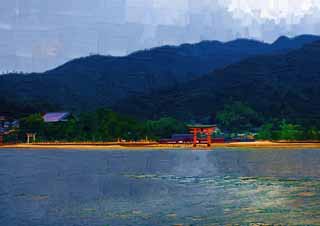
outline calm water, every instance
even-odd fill
[[[212,152],[196,151],[85,151],[66,150],[62,151],[47,150],[43,151],[7,150],[0,150],[0,226],[78,226],[135,225],[139,226],[172,225],[207,225],[263,223],[270,224],[311,225],[320,225],[320,150],[274,150],[258,151],[216,150]]]

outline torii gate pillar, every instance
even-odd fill
[[[196,147],[197,145],[197,130],[195,127],[193,130],[193,147]]]
[[[199,132],[201,134],[206,134],[207,138],[207,146],[210,147],[212,143],[212,141],[211,137],[215,130],[216,130],[216,126],[214,125],[188,125],[188,126],[193,134],[193,147],[196,147],[198,142],[197,136]]]
[[[31,138],[33,143],[34,142],[36,141],[36,133],[28,133],[26,134],[27,138],[27,143],[30,144],[30,138]]]

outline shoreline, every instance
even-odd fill
[[[283,142],[261,141],[257,141],[255,142],[245,142],[223,143],[213,143],[211,147],[208,147],[204,144],[200,144],[196,146],[198,147],[193,147],[192,144],[170,144],[146,143],[83,143],[49,143],[27,144],[12,144],[4,145],[0,146],[0,149],[59,149],[88,150],[155,150],[198,150],[213,150],[218,148],[231,149],[237,148],[246,149],[266,149],[270,148],[277,149],[320,149],[320,142]]]

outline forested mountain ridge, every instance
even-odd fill
[[[136,96],[119,103],[114,107],[117,111],[143,118],[156,118],[168,115],[185,120],[192,120],[201,121],[214,118],[218,111],[222,111],[225,105],[235,102],[241,102],[252,108],[264,117],[271,118],[287,119],[305,124],[306,120],[310,124],[319,124],[320,116],[320,41],[305,45],[300,49],[278,54],[252,57],[213,72],[207,75],[175,88],[174,90],[165,90],[148,95],[144,95]]]
[[[153,93],[160,89],[173,88],[210,72],[227,66],[253,56],[280,53],[285,53],[293,49],[299,48],[304,44],[319,40],[318,36],[303,35],[292,39],[282,37],[272,44],[268,44],[251,40],[241,39],[225,43],[214,41],[206,41],[196,44],[185,44],[178,46],[165,46],[143,51],[136,52],[125,57],[100,56],[96,55],[73,60],[55,69],[40,74],[12,74],[0,76],[0,96],[5,97],[11,101],[17,101],[23,103],[45,102],[53,106],[58,106],[62,110],[86,111],[101,107],[111,106],[120,100],[135,95]]]

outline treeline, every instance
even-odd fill
[[[264,124],[260,129],[257,135],[257,139],[264,140],[320,140],[320,131],[317,127],[312,127],[306,128],[300,125],[286,122],[284,119],[282,122],[272,123],[272,122]]]
[[[20,129],[14,134],[6,138],[8,140],[16,139],[25,141],[26,133],[36,133],[37,141],[115,141],[120,140],[135,141],[144,139],[155,140],[165,137],[169,137],[174,133],[183,133],[187,130],[184,124],[172,118],[167,117],[156,120],[139,121],[126,116],[120,115],[108,109],[100,109],[94,112],[83,113],[70,119],[66,122],[52,123],[45,123],[42,118],[41,114],[33,114],[20,120]]]
[[[168,138],[175,133],[188,133],[187,124],[170,117],[165,117],[158,120],[139,120],[126,116],[118,114],[108,109],[100,109],[93,112],[82,113],[73,117],[66,122],[54,123],[45,123],[40,113],[21,118],[19,130],[4,138],[7,141],[26,141],[26,133],[37,133],[37,141],[115,141],[120,140],[135,141],[148,139],[151,140],[158,140],[164,138]],[[293,121],[289,121],[285,119],[271,118],[267,118],[260,114],[249,106],[241,102],[233,102],[227,105],[215,115],[214,120],[206,122],[209,123],[216,123],[222,132],[214,135],[214,137],[237,138],[238,134],[254,134],[256,139],[261,140],[320,140],[320,132],[319,125],[316,123]]]
[[[286,119],[281,119],[274,117],[265,117],[261,114],[256,111],[248,105],[241,102],[233,102],[225,106],[223,110],[219,111],[216,117],[216,121],[220,128],[228,133],[243,133],[252,132],[256,134],[256,139],[263,140],[320,140],[320,134],[319,121],[315,120],[311,118],[308,121],[299,119],[290,121]]]

